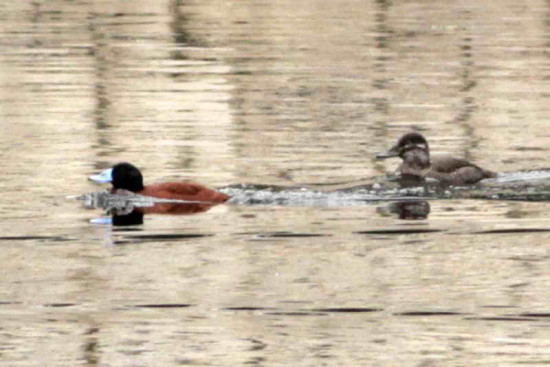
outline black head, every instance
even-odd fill
[[[385,152],[379,153],[376,157],[380,159],[398,156],[402,158],[409,152],[416,150],[420,150],[429,155],[429,149],[428,144],[425,138],[419,133],[415,132],[411,132],[406,134],[400,138],[397,144]]]
[[[135,192],[141,191],[144,188],[142,175],[138,168],[129,163],[123,162],[115,165],[112,169],[112,184],[114,189],[123,189]]]

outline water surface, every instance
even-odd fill
[[[339,196],[331,190],[371,182],[397,167],[397,160],[375,161],[375,154],[389,147],[405,132],[415,129],[427,135],[433,152],[459,155],[497,172],[548,169],[549,124],[549,2],[542,1],[483,3],[476,2],[374,1],[302,2],[288,1],[55,1],[5,2],[0,5],[0,143],[3,198],[0,202],[0,331],[0,361],[8,365],[194,365],[255,365],[488,366],[547,365],[550,360],[550,302],[548,202],[432,198],[416,206],[413,220],[396,203],[368,201],[360,190]],[[141,167],[147,182],[188,178],[235,193],[234,201],[195,215],[146,215],[141,225],[125,227],[92,224],[89,220],[107,216],[99,209],[88,209],[65,197],[99,190],[86,177],[123,159]]]

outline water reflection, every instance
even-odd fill
[[[85,362],[86,362],[86,366],[100,366],[101,355],[100,344],[101,344],[100,335],[100,331],[101,331],[99,327],[90,327],[84,332],[82,351],[83,356],[82,357]]]
[[[129,213],[125,213],[111,212],[112,215],[110,224],[114,226],[126,226],[139,225],[143,224],[144,215],[141,211],[134,209]]]
[[[217,205],[216,203],[200,202],[195,202],[180,200],[175,200],[161,199],[132,194],[112,194],[107,191],[103,191],[85,194],[77,197],[75,199],[82,201],[85,208],[92,209],[101,209],[111,216],[110,220],[100,219],[92,220],[92,223],[101,224],[111,224],[115,226],[126,226],[143,224],[144,216],[157,214],[166,215],[191,215],[205,212]]]
[[[408,220],[420,220],[427,219],[430,212],[430,206],[429,202],[420,200],[421,201],[402,201],[392,202],[386,205],[377,207],[377,212],[383,216],[387,216],[394,215],[397,219]]]

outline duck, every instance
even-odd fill
[[[198,202],[202,202],[206,204],[220,204],[226,202],[230,197],[223,193],[209,188],[200,184],[191,182],[169,182],[146,185],[143,184],[143,177],[139,169],[132,164],[127,162],[117,163],[111,168],[105,170],[98,174],[89,176],[89,180],[99,183],[112,183],[111,193],[127,193],[128,191],[139,195],[157,198]]]
[[[435,180],[441,184],[462,186],[475,184],[484,179],[497,177],[496,173],[482,168],[471,162],[465,159],[449,156],[438,156],[430,157],[429,146],[427,141],[423,135],[417,132],[411,132],[402,136],[395,145],[388,150],[377,154],[376,159],[384,159],[392,157],[400,157],[403,161],[396,172],[400,179],[418,183],[424,182],[427,180]]]

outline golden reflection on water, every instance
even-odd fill
[[[81,210],[63,197],[93,190],[84,177],[121,159],[142,167],[147,182],[188,177],[213,187],[248,182],[270,185],[334,184],[382,175],[398,163],[374,161],[374,156],[410,129],[421,129],[429,138],[433,152],[459,154],[497,172],[547,167],[548,125],[548,3],[543,1],[484,3],[470,1],[453,3],[369,1],[307,2],[284,1],[72,1],[43,2],[10,1],[0,5],[0,143],[3,199],[0,203],[2,280],[0,290],[2,362],[20,364],[152,365],[197,364],[234,365],[320,364],[397,366],[424,365],[542,365],[550,359],[548,336],[548,220],[546,203],[432,201],[429,217],[408,223],[380,213],[374,204],[351,208],[220,206],[198,216],[145,218],[143,226],[121,229],[90,225],[88,220],[101,213]]]

